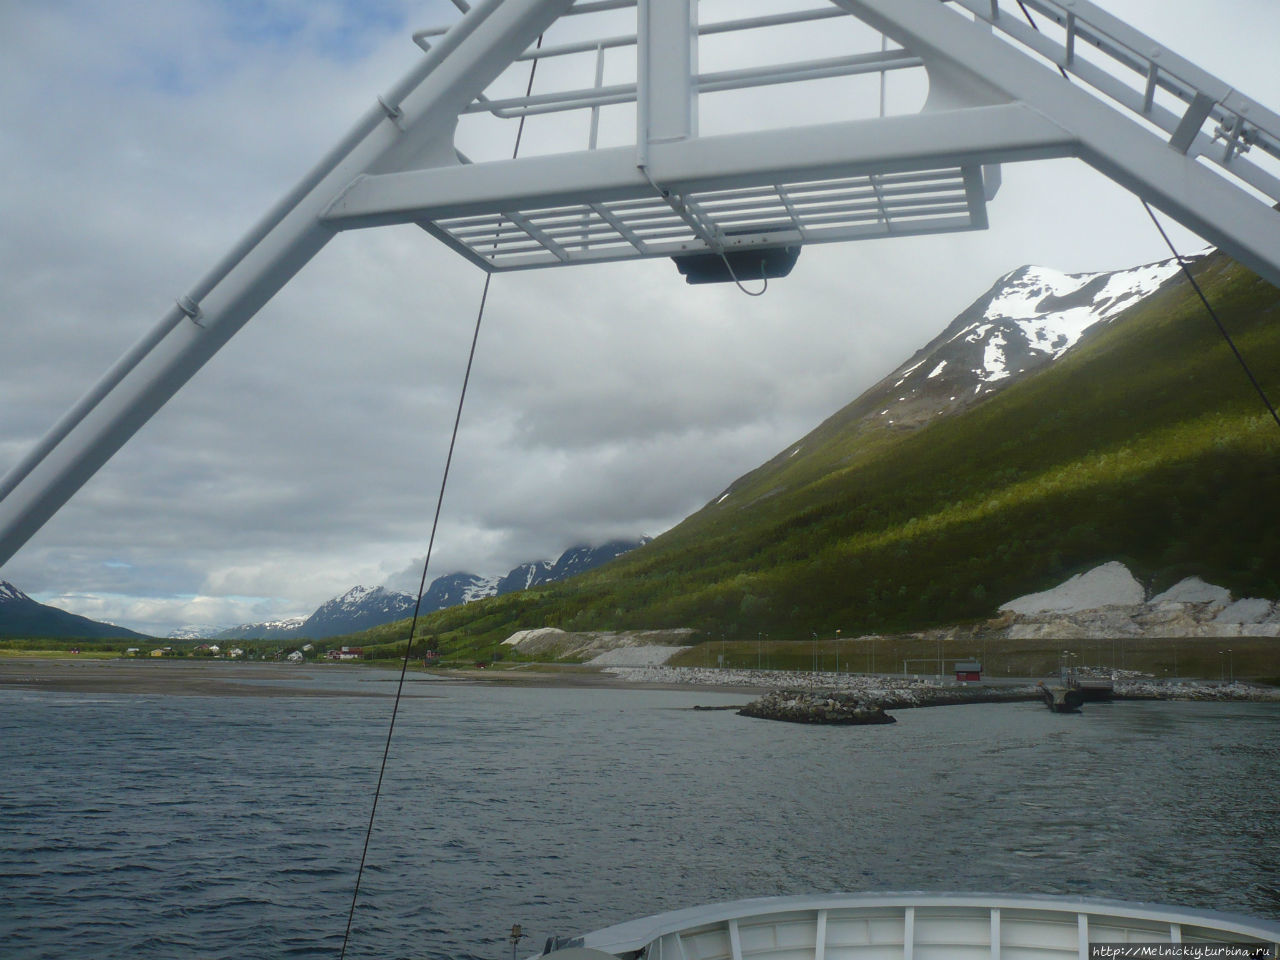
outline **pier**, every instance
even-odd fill
[[[1056,713],[1075,713],[1080,711],[1081,706],[1085,699],[1084,693],[1078,689],[1070,686],[1058,685],[1051,685],[1042,683],[1037,685],[1041,695],[1049,709]]]

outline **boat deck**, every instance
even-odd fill
[[[1052,960],[1090,957],[1090,943],[1157,944],[1256,944],[1264,957],[1275,957],[1280,946],[1280,923],[1221,913],[1148,904],[1078,898],[965,894],[890,893],[762,898],[680,910],[622,923],[561,944],[651,960],[979,960]]]

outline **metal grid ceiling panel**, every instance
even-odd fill
[[[430,231],[486,269],[495,271],[674,255],[715,249],[709,239],[725,248],[838,241],[872,237],[973,229],[986,225],[982,196],[970,188],[978,172],[950,168],[674,194],[669,198],[654,196],[441,219],[426,225]]]

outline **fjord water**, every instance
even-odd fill
[[[1166,902],[1280,918],[1280,712],[1274,704],[1128,703],[1089,705],[1081,716],[1054,715],[1034,703],[898,711],[894,726],[819,727],[782,724],[687,708],[745,701],[744,695],[616,690],[510,689],[439,682],[415,684],[400,710],[348,957],[507,957],[510,924],[524,924],[523,954],[538,951],[547,935],[577,933],[653,912],[737,897],[834,891],[959,890],[1073,894]],[[0,692],[0,955],[9,958],[316,958],[338,956],[391,708],[389,698],[193,697]]]

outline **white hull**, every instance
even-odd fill
[[[1066,897],[912,893],[885,893],[758,898],[674,911],[614,925],[560,945],[605,953],[628,958],[644,954],[647,960],[975,960],[1088,960],[1090,942],[1129,943],[1255,943],[1265,946],[1265,956],[1274,958],[1280,945],[1280,923],[1221,913],[1148,904]]]

